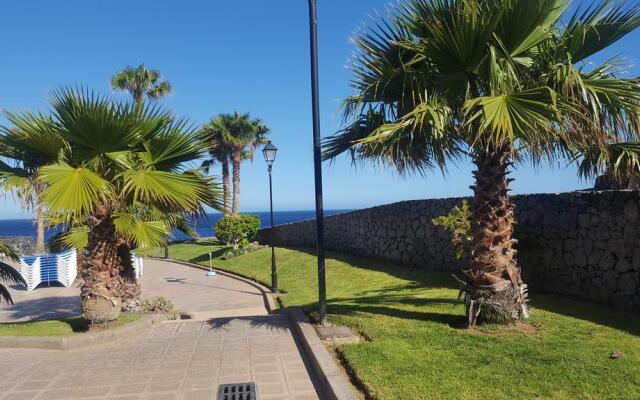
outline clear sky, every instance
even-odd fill
[[[311,124],[307,0],[101,0],[22,0],[3,2],[0,22],[0,108],[13,111],[46,109],[48,91],[62,84],[81,85],[109,94],[109,77],[125,66],[143,63],[162,72],[175,88],[175,94],[161,102],[179,115],[190,117],[195,124],[202,123],[215,114],[237,110],[262,118],[272,131],[272,140],[280,149],[274,168],[274,201],[276,210],[300,210],[314,208],[312,140]],[[368,165],[354,168],[345,156],[332,165],[324,164],[325,208],[358,208],[402,200],[470,195],[471,165],[464,163],[451,169],[445,178],[436,171],[426,178],[416,177],[400,178],[391,171],[374,170]],[[347,60],[353,49],[350,40],[355,30],[363,25],[376,10],[383,13],[388,0],[319,0],[319,34],[322,134],[327,137],[341,126],[338,110],[341,99],[350,94]],[[556,192],[588,187],[593,183],[579,181],[574,168],[563,165],[536,170],[522,165],[515,172],[514,193]],[[255,160],[242,166],[241,207],[243,211],[268,210],[268,185],[266,167],[260,153]],[[637,66],[640,32],[633,32],[600,59],[621,51],[629,60],[631,74],[639,75]],[[15,218],[25,215],[10,199],[0,199],[0,218]]]

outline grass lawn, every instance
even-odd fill
[[[523,332],[486,327],[479,330],[459,329],[464,320],[464,307],[457,302],[457,286],[449,274],[423,272],[351,256],[329,253],[327,257],[328,310],[330,322],[349,326],[371,338],[370,342],[343,346],[339,350],[349,367],[363,384],[371,398],[382,399],[640,399],[640,315],[553,295],[532,295],[532,324],[536,329]],[[316,299],[316,262],[312,253],[302,249],[278,248],[277,255],[280,288],[285,292],[280,296],[284,305],[301,305],[313,313]],[[215,267],[268,283],[270,279],[270,250],[264,249],[226,261],[214,260]],[[218,258],[225,250],[211,243],[191,244],[171,245],[170,257],[208,265],[208,252],[213,251]],[[608,357],[612,351],[623,351],[624,358],[612,360]]]
[[[0,324],[0,336],[44,336],[59,337],[70,336],[80,334],[88,330],[88,322],[84,319],[80,317],[62,319],[37,321],[18,323],[4,323]],[[113,326],[118,327],[140,319],[142,315],[136,314],[122,314]]]

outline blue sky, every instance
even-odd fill
[[[5,2],[0,18],[0,60],[0,108],[13,111],[46,109],[48,91],[62,84],[82,85],[109,94],[109,79],[119,68],[144,62],[149,67],[161,70],[176,92],[162,102],[178,115],[187,116],[198,125],[219,112],[248,111],[271,127],[273,141],[280,149],[274,169],[274,201],[276,210],[312,209],[314,205],[307,6],[307,0],[217,0],[213,1],[131,0],[90,1],[84,0],[24,0]],[[369,165],[354,168],[345,156],[331,165],[324,164],[325,208],[356,208],[410,199],[468,195],[471,182],[471,164],[465,163],[451,168],[445,178],[435,171],[426,178],[416,177],[400,178],[393,171],[375,170]],[[388,0],[319,0],[319,36],[322,132],[325,137],[341,126],[338,110],[341,99],[350,94],[347,60],[353,49],[350,40],[355,29],[362,26],[376,10],[384,12]],[[513,193],[556,192],[588,187],[592,183],[579,181],[574,168],[562,165],[537,170],[522,165],[514,172]],[[268,210],[268,185],[266,168],[259,154],[253,164],[247,163],[242,167],[241,206],[242,211]],[[631,73],[637,75],[639,70],[636,65],[640,32],[634,32],[616,45],[612,52],[598,57],[603,58],[622,51],[629,59]],[[0,219],[26,216],[11,199],[0,199]]]

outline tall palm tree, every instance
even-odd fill
[[[211,133],[210,138],[210,144],[218,148],[223,171],[223,180],[225,175],[225,164],[228,172],[228,159],[224,155],[228,150],[232,165],[233,185],[233,197],[231,213],[235,215],[239,213],[240,189],[240,178],[241,162],[248,159],[253,160],[255,149],[261,144],[266,143],[266,137],[269,132],[269,128],[264,125],[261,119],[251,118],[249,113],[240,113],[236,111],[232,114],[221,114],[214,118],[206,130]]]
[[[212,119],[201,127],[201,134],[208,145],[209,158],[202,163],[205,173],[208,173],[211,167],[215,164],[221,164],[224,203],[223,212],[226,216],[230,211],[231,199],[229,165],[231,161],[233,150],[228,127],[226,127],[222,118],[218,116]]]
[[[13,301],[7,288],[1,283],[10,284],[21,284],[26,285],[25,281],[18,271],[9,265],[3,262],[0,262],[0,302],[3,301],[13,305]],[[18,261],[18,255],[12,247],[5,243],[0,241],[0,257],[14,261]]]
[[[146,97],[152,99],[158,99],[169,95],[172,90],[171,84],[167,81],[160,81],[161,73],[156,70],[150,70],[145,67],[143,63],[136,67],[128,66],[123,70],[114,75],[111,80],[111,86],[114,90],[118,90],[123,92],[127,92],[131,94],[136,104],[142,103]]]
[[[344,101],[345,128],[324,142],[324,159],[331,159],[344,152],[349,152],[353,160],[371,160],[394,166],[401,173],[416,172],[422,174],[435,167],[444,170],[450,161],[469,155],[475,164],[473,198],[470,204],[473,245],[470,265],[463,270],[464,296],[469,325],[484,321],[504,322],[528,317],[527,290],[522,280],[513,245],[514,204],[509,195],[509,170],[513,163],[528,159],[539,162],[569,155],[574,149],[589,145],[606,146],[612,136],[623,139],[637,140],[640,122],[640,87],[637,80],[619,78],[615,59],[593,64],[587,62],[588,58],[609,46],[640,25],[640,7],[621,1],[607,1],[567,14],[568,0],[407,0],[392,11],[388,19],[365,31],[354,40],[358,49],[352,63],[354,95]]]
[[[84,316],[94,323],[107,323],[117,318],[121,302],[122,271],[129,269],[129,244],[159,246],[170,232],[170,226],[161,218],[149,218],[152,214],[189,213],[203,213],[205,204],[217,209],[221,208],[219,190],[211,178],[206,177],[189,166],[203,155],[206,146],[186,120],[177,120],[168,112],[161,108],[123,103],[85,91],[65,88],[53,92],[50,98],[55,131],[69,144],[57,163],[40,168],[39,180],[46,185],[41,197],[51,212],[70,222],[87,220],[89,226],[87,244],[81,266],[83,283],[81,289]]]
[[[35,211],[35,218],[37,226],[36,243],[35,250],[37,254],[43,253],[45,249],[44,233],[45,229],[45,210],[42,203],[39,199],[44,187],[36,178],[40,168],[57,160],[58,155],[66,144],[53,130],[53,121],[45,115],[28,113],[16,114],[5,111],[4,115],[12,126],[8,127],[0,126],[0,157],[9,162],[7,163],[0,160],[0,189],[13,193],[21,203],[24,208]]]

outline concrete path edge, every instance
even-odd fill
[[[134,337],[148,334],[159,322],[166,320],[166,316],[158,314],[159,315],[147,315],[141,319],[113,329],[91,333],[86,333],[74,336],[61,337],[7,336],[0,336],[0,348],[6,349],[9,348],[65,350],[69,350],[87,347],[124,340]]]
[[[253,280],[245,278],[235,274],[220,270],[216,268],[212,268],[216,273],[224,276],[244,282],[260,290],[263,296],[265,307],[268,313],[273,313],[277,308],[273,295],[270,289],[259,283]],[[169,262],[205,271],[209,271],[208,267],[202,265],[184,261],[172,259],[168,259],[153,257],[147,257],[155,260]]]
[[[322,387],[322,389],[329,400],[357,400],[356,390],[351,384],[339,366],[337,362],[320,339],[316,331],[301,308],[297,307],[289,307],[284,309],[304,347]]]

